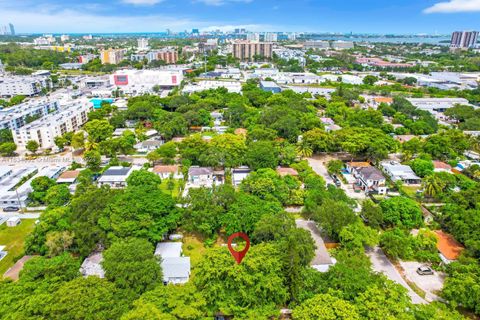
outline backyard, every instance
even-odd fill
[[[21,258],[21,255],[23,255],[24,241],[28,234],[32,231],[34,227],[35,219],[22,219],[21,223],[15,227],[8,227],[4,224],[0,226],[0,245],[5,247],[4,251],[7,251],[7,255],[0,261],[0,272],[1,278],[8,269],[13,266],[15,258]]]

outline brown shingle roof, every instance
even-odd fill
[[[276,169],[277,173],[282,176],[292,175],[293,176],[298,176],[298,172],[294,169],[292,168],[280,167]]]
[[[158,174],[159,173],[177,173],[179,169],[179,166],[177,165],[158,165],[153,168],[153,172]]]
[[[441,230],[436,230],[435,233],[438,239],[437,247],[441,254],[449,260],[456,260],[464,249],[463,245],[454,239],[452,235],[446,233]]]
[[[77,178],[80,173],[80,171],[78,170],[67,170],[69,171],[64,171],[59,177],[59,179],[68,179]]]
[[[450,170],[453,168],[448,164],[441,161],[435,160],[434,159],[433,164],[435,169],[443,169]]]

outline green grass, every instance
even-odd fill
[[[32,232],[34,228],[34,224],[36,219],[22,219],[20,224],[15,227],[7,227],[5,223],[0,226],[0,245],[5,246],[4,250],[8,253],[0,262],[0,279],[2,278],[4,273],[14,264],[14,259],[20,258],[23,253],[25,238]]]
[[[168,179],[163,179],[160,186],[160,189],[164,192],[171,195],[174,198],[178,197],[181,184],[182,184],[182,181],[175,179],[173,179],[174,185],[173,189],[171,190],[169,190],[168,183]]]
[[[195,267],[202,258],[205,253],[208,249],[204,247],[203,243],[199,238],[192,235],[186,235],[183,239],[183,252],[184,256],[186,256],[190,257],[192,268],[196,268]]]
[[[418,186],[402,186],[402,189],[408,197],[413,198],[417,197],[416,196],[416,192],[421,188]]]

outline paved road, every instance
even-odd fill
[[[411,299],[413,304],[423,304],[427,303],[425,300],[412,290],[402,277],[395,267],[384,254],[381,248],[377,247],[373,248],[369,248],[367,251],[367,255],[370,259],[372,263],[372,267],[374,271],[385,274],[389,279],[401,285],[406,288]]]

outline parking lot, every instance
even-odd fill
[[[425,297],[427,301],[438,300],[437,294],[443,287],[445,277],[444,273],[433,270],[434,274],[432,275],[420,275],[415,271],[421,266],[425,264],[417,262],[405,262],[401,261],[400,264],[404,270],[405,276],[408,280],[412,282],[422,290],[426,293],[426,297]]]

